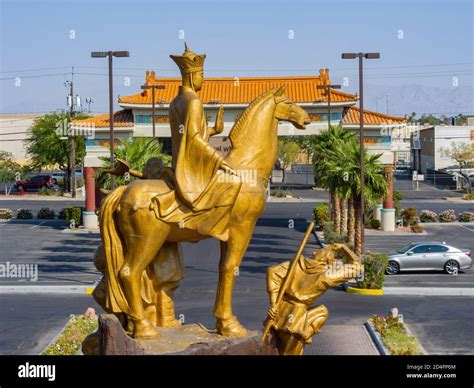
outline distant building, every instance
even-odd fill
[[[328,98],[326,90],[317,89],[317,86],[330,83],[328,70],[320,70],[320,76],[259,77],[247,78],[205,78],[202,90],[198,93],[203,104],[209,123],[213,125],[219,106],[224,105],[224,130],[222,134],[211,138],[210,142],[215,148],[224,153],[228,151],[230,144],[227,137],[232,126],[253,99],[262,93],[274,87],[286,85],[285,93],[289,98],[307,111],[312,121],[305,131],[296,130],[292,125],[281,124],[278,132],[280,136],[293,135],[309,135],[318,133],[328,127],[327,116]],[[133,95],[120,97],[118,102],[122,109],[114,114],[114,131],[118,139],[133,137],[152,137],[152,91],[148,89]],[[394,164],[394,156],[391,150],[391,130],[384,132],[381,128],[389,128],[406,124],[406,119],[365,110],[364,116],[365,140],[371,150],[383,153],[383,163]],[[170,129],[168,116],[169,104],[176,95],[181,84],[181,78],[155,78],[155,72],[146,72],[145,85],[163,85],[165,89],[157,89],[155,93],[156,125],[156,135],[170,152]],[[109,154],[109,129],[108,114],[73,122],[74,128],[80,131],[88,127],[94,130],[94,139],[88,139],[85,166],[98,167],[102,164],[98,157]],[[355,106],[359,96],[331,89],[331,125],[340,124],[350,130],[359,130],[359,108]]]
[[[12,153],[16,161],[21,164],[26,164],[29,159],[25,149],[24,141],[28,136],[29,129],[33,124],[35,118],[41,116],[40,114],[0,114],[0,150]]]
[[[425,174],[433,170],[445,170],[458,169],[459,167],[456,161],[450,158],[441,155],[440,148],[450,148],[453,143],[472,143],[474,140],[474,126],[452,126],[439,125],[421,128],[419,132],[420,147],[420,151],[413,150],[413,163],[417,163],[415,152],[419,152],[419,162],[418,166],[413,164],[414,169],[418,167],[421,172]]]

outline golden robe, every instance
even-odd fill
[[[179,196],[189,208],[195,211],[207,210],[219,205],[228,206],[233,203],[241,187],[241,179],[219,170],[224,159],[221,154],[207,142],[211,134],[208,127],[203,106],[197,94],[190,88],[180,87],[178,94],[170,105],[169,113],[172,139],[173,166],[175,173],[176,190]],[[225,203],[220,203],[224,194],[226,198]]]

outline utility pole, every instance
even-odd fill
[[[331,105],[331,89],[340,89],[341,87],[341,85],[331,84],[327,83],[329,84],[322,85],[318,85],[317,88],[318,89],[325,89],[328,97],[328,114],[327,112],[328,118],[328,129],[330,129],[330,125]]]
[[[75,171],[76,167],[75,162],[76,153],[75,146],[75,135],[74,130],[71,129],[70,136],[71,145],[70,160],[70,173],[69,182],[71,193],[71,198],[76,198],[76,180]],[[69,86],[69,96],[68,100],[69,106],[69,126],[75,114],[74,105],[75,105],[74,98],[74,91],[73,87],[74,77],[74,65],[71,69],[71,81],[67,81],[64,85]]]
[[[359,106],[360,112],[359,116],[360,124],[359,132],[360,152],[360,195],[359,202],[360,210],[359,208],[361,223],[361,239],[362,253],[364,252],[365,234],[365,186],[364,163],[364,155],[365,151],[364,144],[364,106],[363,83],[363,59],[376,59],[380,58],[380,53],[364,53],[361,52],[357,53],[342,53],[342,59],[354,59],[358,58],[359,68]]]
[[[152,90],[152,134],[154,140],[156,138],[156,134],[155,127],[156,123],[155,104],[155,89],[165,89],[165,85],[156,85],[152,84],[154,85],[142,85],[141,88],[145,90],[150,89]]]

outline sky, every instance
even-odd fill
[[[180,74],[168,54],[182,54],[184,39],[193,51],[207,54],[204,76],[213,77],[317,75],[319,68],[329,68],[332,83],[343,83],[343,91],[356,93],[358,87],[357,61],[341,59],[341,52],[381,52],[381,59],[365,61],[366,107],[374,109],[377,91],[421,88],[426,92],[444,90],[450,92],[461,90],[459,97],[472,99],[473,79],[473,4],[472,0],[328,1],[277,0],[269,1],[144,1],[99,0],[11,1],[0,0],[0,113],[41,113],[66,108],[66,89],[63,82],[70,80],[73,65],[75,90],[82,98],[93,97],[92,112],[106,112],[108,108],[107,59],[91,59],[90,51],[129,50],[130,58],[114,58],[114,96],[136,94],[145,80],[145,70],[155,70],[158,77],[176,77]],[[404,93],[394,92],[390,103],[406,111],[410,109],[394,99],[403,99]],[[434,99],[432,112],[443,112],[445,102]],[[473,102],[468,100],[466,109],[474,113]],[[378,103],[383,105],[382,94]]]

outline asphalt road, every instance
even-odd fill
[[[407,322],[430,353],[472,353],[474,309],[474,297],[413,297],[389,295],[381,297],[353,295],[337,290],[331,290],[319,300],[331,310],[328,324],[361,324],[373,314],[386,314],[391,307],[397,306]],[[249,329],[259,329],[268,305],[265,283],[265,274],[268,266],[293,258],[307,226],[307,219],[311,218],[311,204],[268,203],[265,213],[258,223],[236,280],[234,296],[234,312]],[[98,242],[98,235],[73,234],[62,231],[61,221],[49,221],[41,225],[35,220],[31,222],[11,222],[0,225],[0,261],[35,262],[40,264],[40,279],[37,285],[50,284],[88,284],[98,277],[92,264],[92,254]],[[94,306],[93,298],[83,295],[2,295],[0,299],[0,354],[25,354],[38,353],[54,336],[67,319],[70,313],[82,313],[89,305]],[[186,276],[176,294],[176,312],[187,322],[201,322],[212,329],[214,323],[212,312],[218,277],[218,243],[214,240],[206,240],[196,244],[184,244],[183,248],[186,271]],[[427,236],[419,236],[415,238],[430,240],[448,236],[454,245],[472,247],[472,230],[457,226],[439,226]],[[368,236],[368,247],[378,251],[389,251],[404,244],[415,237]],[[449,275],[437,274],[409,274],[406,278],[414,282],[455,282]],[[306,255],[317,248],[315,241],[310,241],[305,250]],[[461,282],[472,277],[472,272],[458,275]]]

